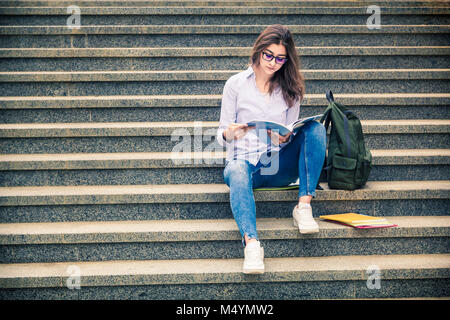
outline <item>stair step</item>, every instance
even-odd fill
[[[9,154],[0,155],[0,170],[2,170],[2,180],[0,186],[89,185],[151,184],[223,183],[223,170],[225,162],[225,153],[208,153],[172,154],[167,152],[157,153],[95,153],[63,154]],[[450,149],[392,149],[390,150],[371,150],[373,158],[373,166],[369,180],[374,181],[401,180],[449,180]]]
[[[281,5],[278,2],[269,7],[257,6],[253,7],[249,6],[209,6],[196,7],[192,6],[185,7],[179,6],[175,7],[165,6],[152,7],[152,6],[139,7],[127,6],[107,6],[83,7],[82,14],[88,16],[132,15],[155,15],[162,16],[187,15],[191,16],[196,15],[225,15],[229,17],[236,15],[296,15],[301,14],[328,15],[332,14],[341,15],[361,15],[368,16],[367,9],[367,5],[363,3],[355,3],[359,6],[330,6],[324,5],[319,7],[309,6],[302,6],[297,2],[299,6],[291,7]],[[389,6],[384,7],[383,15],[446,15],[450,14],[450,9],[447,2],[446,5],[438,6],[417,6],[413,7]],[[30,7],[1,7],[0,14],[5,15],[58,15],[67,17],[67,7],[63,5],[56,7],[47,6],[43,7],[36,6]]]
[[[145,25],[141,26],[137,25],[129,26],[124,25],[108,26],[85,26],[81,25],[79,29],[71,29],[65,26],[0,26],[0,35],[45,35],[49,34],[54,35],[101,34],[208,34],[250,34],[259,35],[266,27],[266,25]],[[289,25],[285,26],[293,33],[296,34],[329,33],[333,34],[350,33],[358,34],[415,33],[448,33],[448,25],[385,25],[380,29],[370,29],[364,25]]]
[[[229,203],[229,188],[224,184],[178,184],[174,185],[127,185],[19,187],[0,187],[0,215],[2,223],[37,222],[104,221],[214,219],[229,219],[232,215]],[[363,189],[353,191],[335,190],[328,189],[326,183],[320,183],[324,190],[317,190],[317,196],[314,202],[313,211],[314,215],[354,212],[377,216],[439,216],[448,215],[450,181],[369,181]],[[288,191],[255,191],[257,217],[264,218],[286,218],[290,215],[297,199],[297,189]]]
[[[221,95],[199,95],[147,96],[114,95],[110,96],[30,96],[0,97],[0,123],[31,123],[110,122],[114,121],[121,122],[147,121],[151,119],[156,122],[173,121],[174,117],[179,121],[216,121],[220,118]],[[386,120],[411,119],[446,119],[450,118],[447,106],[450,106],[450,93],[418,93],[346,94],[334,93],[335,100],[347,106],[363,120],[370,119]],[[301,106],[301,117],[322,113],[327,104],[324,92],[323,94],[306,94]]]
[[[197,219],[195,220],[163,220],[129,221],[79,222],[29,223],[14,223],[0,224],[0,244],[5,245],[39,244],[104,243],[129,242],[164,242],[241,240],[235,221],[231,219]],[[393,216],[388,218],[388,222],[399,225],[397,227],[368,230],[361,230],[316,218],[320,228],[320,233],[308,235],[300,235],[297,228],[293,226],[291,218],[257,218],[258,232],[261,240],[294,239],[328,239],[351,238],[382,238],[393,237],[397,238],[422,237],[450,237],[450,216]]]
[[[121,95],[106,95],[102,96],[4,96],[0,97],[1,109],[25,109],[90,108],[127,108],[131,107],[135,108],[168,107],[220,107],[222,95]],[[351,106],[372,105],[407,106],[440,105],[447,106],[450,102],[450,93],[351,93],[347,94],[337,93],[333,96],[343,104]],[[306,94],[302,103],[302,107],[313,106],[324,106],[325,102],[325,93],[321,94]]]
[[[34,47],[67,48],[110,47],[112,42],[117,47],[195,47],[252,46],[257,36],[265,29],[267,25],[137,25],[129,26],[125,25],[89,26],[81,25],[80,29],[69,29],[66,25],[54,26],[0,26],[0,47],[7,48],[30,48]],[[297,46],[387,46],[409,46],[413,43],[419,46],[448,46],[448,25],[383,25],[381,29],[368,29],[364,20],[360,25],[287,25],[293,34],[294,40]]]
[[[164,220],[130,221],[78,222],[30,223],[14,223],[0,224],[0,245],[45,244],[101,243],[136,242],[172,242],[195,241],[218,241],[241,240],[235,221],[231,219],[197,219],[195,220]],[[397,227],[368,230],[361,230],[316,218],[320,228],[320,233],[308,235],[300,235],[297,228],[293,226],[291,218],[265,218],[257,219],[258,232],[261,240],[301,239],[378,238],[394,237],[398,238],[421,237],[450,237],[450,216],[393,216],[388,218],[388,222],[399,225]]]
[[[217,130],[219,122],[215,121],[197,121],[193,122],[143,122],[79,123],[46,123],[0,124],[0,138],[14,138],[18,137],[22,138],[33,137],[77,137],[100,136],[168,136],[172,134],[174,130],[188,130],[190,134],[198,133],[194,130],[205,129],[209,131]],[[365,120],[361,121],[363,132],[368,134],[381,133],[399,133],[404,132],[409,134],[414,133],[449,133],[450,120],[442,119],[434,119],[432,120],[420,119],[418,120]]]
[[[59,262],[72,261],[139,260],[227,258],[242,258],[242,245],[235,221],[229,219],[179,220],[85,222],[39,223],[14,223],[0,224],[1,263]],[[319,234],[301,235],[290,219],[263,218],[257,220],[258,233],[265,249],[265,258],[282,257],[386,254],[399,254],[448,253],[447,245],[450,234],[450,217],[427,216],[423,217],[388,217],[389,221],[399,227],[368,230],[360,230],[317,219],[320,229]]]
[[[176,185],[138,185],[100,186],[54,186],[4,187],[0,188],[0,206],[41,205],[49,204],[56,205],[83,204],[109,204],[132,203],[155,203],[228,202],[229,188],[224,184],[180,184]],[[450,196],[450,181],[410,181],[368,182],[364,188],[352,191],[336,190],[329,189],[326,184],[322,184],[323,190],[317,191],[317,201],[355,200],[400,199],[404,198],[415,199],[437,199]],[[284,191],[255,191],[255,201],[296,201],[298,190]]]
[[[0,264],[0,276],[1,298],[13,299],[15,292],[6,288],[41,288],[41,295],[53,288],[53,294],[66,296],[71,293],[72,297],[99,298],[105,294],[100,287],[108,288],[108,298],[129,297],[131,290],[135,293],[131,296],[153,299],[190,297],[195,296],[199,299],[240,298],[244,293],[248,300],[250,294],[241,288],[257,287],[261,290],[250,290],[252,300],[256,297],[270,299],[308,297],[313,298],[335,296],[339,288],[339,296],[352,297],[381,296],[412,296],[421,295],[445,296],[449,294],[446,285],[449,276],[450,254],[424,254],[422,255],[391,255],[312,257],[290,258],[265,258],[265,274],[258,276],[242,274],[242,259],[204,259],[172,260],[83,262],[11,264]],[[76,271],[80,272],[80,288],[89,290],[67,290],[67,281]],[[379,272],[381,289],[370,291],[368,285],[368,277],[376,271]],[[331,285],[327,290],[313,291],[321,283]],[[403,283],[402,289],[393,289],[399,282]],[[344,283],[349,284],[343,292],[341,287]],[[288,283],[291,290],[285,291]],[[224,291],[225,283],[229,289]],[[23,297],[26,292],[18,293]],[[275,286],[281,290],[272,290]],[[61,291],[55,292],[58,287]],[[172,293],[168,294],[169,288]]]
[[[57,48],[42,49],[38,48],[6,48],[0,49],[0,70],[9,72],[20,71],[65,71],[154,70],[163,69],[167,71],[188,69],[201,70],[214,70],[245,69],[248,64],[248,58],[252,52],[250,47],[223,47],[221,48]],[[450,53],[450,47],[446,46],[400,47],[391,46],[379,47],[305,47],[297,49],[301,59],[302,69],[368,69],[373,68],[390,69],[394,68],[405,69],[427,69],[436,67],[449,68],[450,64],[447,57]]]
[[[231,70],[188,70],[170,71],[160,70],[152,71],[140,70],[122,71],[110,71],[50,72],[30,72],[26,71],[14,72],[0,72],[0,82],[56,82],[60,81],[67,82],[89,82],[112,81],[216,81],[220,80],[224,81],[241,71]],[[358,80],[363,79],[384,80],[405,80],[428,79],[441,80],[448,79],[450,75],[450,69],[353,69],[337,70],[339,69],[327,70],[323,69],[321,70],[302,70],[306,80],[323,80],[327,79],[342,80]]]
[[[125,1],[113,0],[109,1],[87,0],[53,0],[49,1],[33,0],[1,0],[0,7],[59,7],[61,6],[66,7],[73,4],[84,7],[120,7],[124,6],[129,7],[189,7],[193,6],[198,7],[225,7],[229,6],[246,7],[274,7],[273,1],[265,0],[253,0],[244,2],[240,0],[230,0],[212,1],[196,0],[192,1],[182,0],[157,1],[153,0],[139,0]],[[366,4],[364,2],[356,1],[345,1],[340,0],[336,1],[309,1],[284,0],[275,2],[277,6],[298,7],[328,7],[332,6],[337,7],[341,6],[346,7],[361,6]],[[393,6],[398,7],[425,6],[448,6],[448,1],[431,1],[427,0],[415,1],[372,1],[369,3],[387,8]]]
[[[29,153],[72,153],[85,152],[89,153],[108,152],[173,152],[189,149],[190,151],[199,152],[203,151],[222,152],[226,150],[215,141],[218,121],[195,121],[193,122],[130,122],[66,123],[48,123],[0,124],[0,146],[4,153],[12,154]],[[431,148],[444,149],[448,147],[448,137],[450,120],[365,120],[361,121],[367,146],[371,149],[416,149]]]
[[[5,96],[38,95],[65,95],[69,96],[114,94],[123,95],[163,95],[174,94],[178,95],[195,94],[203,95],[208,94],[221,94],[226,80],[240,71],[234,70],[205,70],[142,71],[134,70],[132,71],[95,71],[73,72],[0,72],[0,79],[3,89],[1,94]],[[336,92],[345,93],[352,93],[356,91],[370,93],[382,93],[396,92],[415,93],[419,92],[428,93],[448,93],[447,80],[450,74],[450,69],[345,69],[341,70],[302,70],[309,87],[309,93],[322,93],[324,87]]]
[[[0,48],[0,58],[119,58],[117,57],[129,58],[150,57],[148,58],[163,57],[170,58],[187,57],[244,57],[248,59],[251,53],[252,47],[208,47],[204,48],[186,47],[182,48],[158,47],[137,48],[133,47],[127,48],[111,47],[113,48],[9,48]],[[360,46],[340,47],[321,46],[319,47],[297,47],[297,51],[302,57],[309,56],[359,56],[374,56],[405,55],[409,56],[438,55],[450,55],[450,46],[404,46],[400,47],[394,46]]]
[[[208,167],[224,167],[225,159],[225,153],[220,153],[194,152],[187,154],[179,154],[173,155],[167,152],[149,152],[147,153],[89,153],[67,154],[6,154],[0,155],[0,170],[63,170],[112,169],[151,168],[170,168],[189,167],[194,166],[195,168]],[[450,149],[391,149],[389,150],[371,150],[373,158],[373,165],[421,165],[450,164]]]
[[[334,16],[333,23],[337,25],[356,25],[366,23],[369,16],[366,9],[370,4],[350,7],[323,6],[319,7],[286,7],[275,4],[271,7],[211,6],[205,7],[129,7],[125,6],[117,7],[81,7],[82,25],[206,25],[210,24],[217,25],[249,25],[262,24],[267,25],[279,23],[285,25],[299,24],[304,25],[318,25],[330,23],[329,14]],[[23,26],[36,25],[66,25],[68,16],[67,7],[61,6],[57,7],[7,7],[0,8],[0,13],[2,17],[2,25],[19,25]],[[450,8],[446,6],[410,7],[395,7],[383,6],[383,25],[394,25],[405,24],[409,25],[432,24],[448,24],[447,16],[450,12]]]

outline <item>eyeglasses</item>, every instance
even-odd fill
[[[273,60],[275,57],[275,62],[278,64],[284,64],[288,59],[289,58],[285,58],[277,57],[267,52],[263,51],[262,53],[263,59],[269,62]]]

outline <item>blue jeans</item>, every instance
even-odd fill
[[[326,145],[326,132],[324,126],[315,120],[304,125],[289,144],[273,155],[267,163],[261,160],[269,158],[263,155],[256,166],[243,159],[238,159],[227,161],[224,171],[224,180],[230,189],[230,203],[232,212],[239,229],[244,244],[244,235],[259,240],[256,228],[256,212],[253,188],[286,186],[299,179],[299,197],[309,195],[316,197],[315,190],[319,180],[325,157]]]

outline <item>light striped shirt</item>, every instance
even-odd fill
[[[300,101],[296,102],[293,107],[289,108],[285,102],[280,88],[275,89],[271,95],[261,93],[256,85],[255,74],[251,65],[248,69],[230,77],[227,81],[224,87],[222,99],[220,121],[219,127],[217,131],[217,140],[219,144],[226,148],[227,154],[227,160],[236,159],[245,159],[254,165],[257,164],[262,154],[267,152],[270,147],[270,151],[278,151],[288,143],[281,144],[279,147],[267,143],[263,136],[258,137],[256,130],[249,130],[243,138],[228,143],[223,139],[222,132],[232,123],[247,123],[254,120],[261,120],[272,121],[285,124],[289,124],[298,119],[300,107]]]

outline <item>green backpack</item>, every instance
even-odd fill
[[[328,147],[328,152],[325,164],[325,170],[329,188],[336,189],[354,190],[363,187],[368,179],[371,169],[372,156],[370,150],[365,147],[364,138],[360,121],[353,112],[346,107],[334,101],[332,91],[327,91],[326,96],[329,104],[320,121],[321,123],[325,122],[324,126],[327,130],[331,121],[331,128]]]

